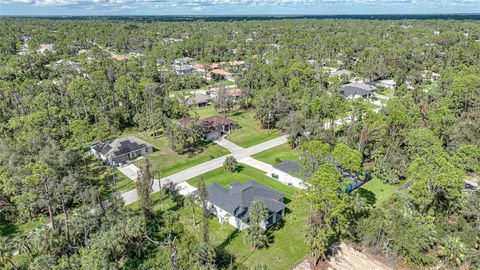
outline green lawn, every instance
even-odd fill
[[[291,149],[289,145],[288,144],[284,144],[279,146],[278,146],[259,153],[252,156],[252,157],[256,159],[267,163],[273,165],[285,160],[298,161],[299,159],[299,155],[300,151],[296,149]]]
[[[210,219],[209,228],[211,242],[216,245],[224,247],[230,253],[235,255],[237,262],[241,262],[249,268],[259,263],[265,264],[270,269],[291,269],[303,259],[308,253],[308,249],[304,242],[304,234],[307,226],[306,219],[308,209],[306,204],[300,200],[296,199],[296,190],[292,188],[265,176],[263,172],[248,166],[243,166],[238,172],[232,173],[225,171],[223,167],[200,176],[205,178],[206,185],[215,182],[220,184],[226,186],[232,182],[242,182],[253,180],[275,189],[284,193],[288,207],[284,222],[278,224],[270,229],[273,237],[273,241],[268,248],[264,249],[258,250],[253,253],[250,247],[245,241],[245,236],[243,232],[239,232],[229,224],[220,224],[215,217]],[[201,236],[201,225],[192,226],[193,222],[191,215],[191,210],[185,208],[181,210],[184,222],[190,225],[188,227],[199,240]],[[187,182],[193,185],[196,185],[197,180],[193,179]],[[199,211],[197,217],[201,216]]]
[[[239,128],[227,136],[227,139],[240,146],[245,147],[249,147],[257,144],[280,136],[281,135],[279,131],[275,129],[261,129],[259,121],[254,119],[254,112],[236,112],[228,115],[228,118],[234,120],[239,124]]]
[[[394,95],[395,90],[383,87],[380,87],[378,92],[379,94],[389,97],[393,97]]]
[[[37,217],[32,220],[22,224],[14,224],[4,223],[0,224],[0,236],[11,236],[13,237],[17,235],[23,235],[36,229],[48,223],[48,218],[46,217]]]
[[[196,153],[179,154],[170,149],[167,138],[161,136],[157,138],[153,138],[143,133],[133,131],[129,131],[123,135],[132,135],[149,143],[155,148],[154,152],[148,155],[152,165],[152,169],[157,172],[160,172],[154,177],[164,177],[188,168],[218,157],[228,154],[230,152],[224,148],[213,143],[205,143]],[[144,165],[145,159],[142,159],[134,162],[135,165],[140,166]]]
[[[214,106],[212,105],[209,106],[201,107],[194,108],[194,113],[195,111],[200,119],[212,116],[218,114],[214,108]]]
[[[115,191],[116,190],[120,192],[124,192],[129,191],[135,188],[135,182],[134,182],[125,175],[119,171],[118,170],[116,176],[117,178],[115,187]]]
[[[395,193],[396,190],[401,184],[392,185],[383,183],[380,179],[374,177],[374,178],[359,188],[356,192],[361,192],[362,196],[366,197],[369,202],[374,204],[379,205],[386,201],[391,195]]]

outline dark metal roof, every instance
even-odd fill
[[[247,182],[241,183],[235,182],[230,185],[230,190],[216,183],[211,184],[206,187],[207,191],[207,197],[208,201],[226,211],[234,216],[248,222],[248,209],[251,205],[253,201],[262,201],[267,206],[270,215],[283,210],[286,206],[283,202],[284,194],[252,180]],[[198,189],[195,194],[199,194]]]

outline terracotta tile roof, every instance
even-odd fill
[[[217,127],[227,125],[237,125],[237,123],[236,122],[225,117],[219,115],[215,115],[215,116],[208,117],[200,120],[202,125],[209,125],[213,127]]]
[[[214,75],[215,74],[223,76],[232,76],[232,74],[222,69],[214,69],[211,71]]]
[[[128,58],[127,56],[121,55],[115,55],[111,57],[113,60],[119,60],[117,61],[127,60]]]

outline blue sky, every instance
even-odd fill
[[[223,15],[288,14],[415,14],[440,13],[480,13],[480,0],[0,0],[0,15]]]

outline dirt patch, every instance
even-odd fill
[[[403,268],[389,266],[374,256],[364,252],[360,252],[350,245],[343,243],[334,248],[334,254],[329,258],[328,265],[328,270],[398,270]],[[310,260],[306,259],[305,261],[296,266],[293,270],[311,270],[310,265]]]

